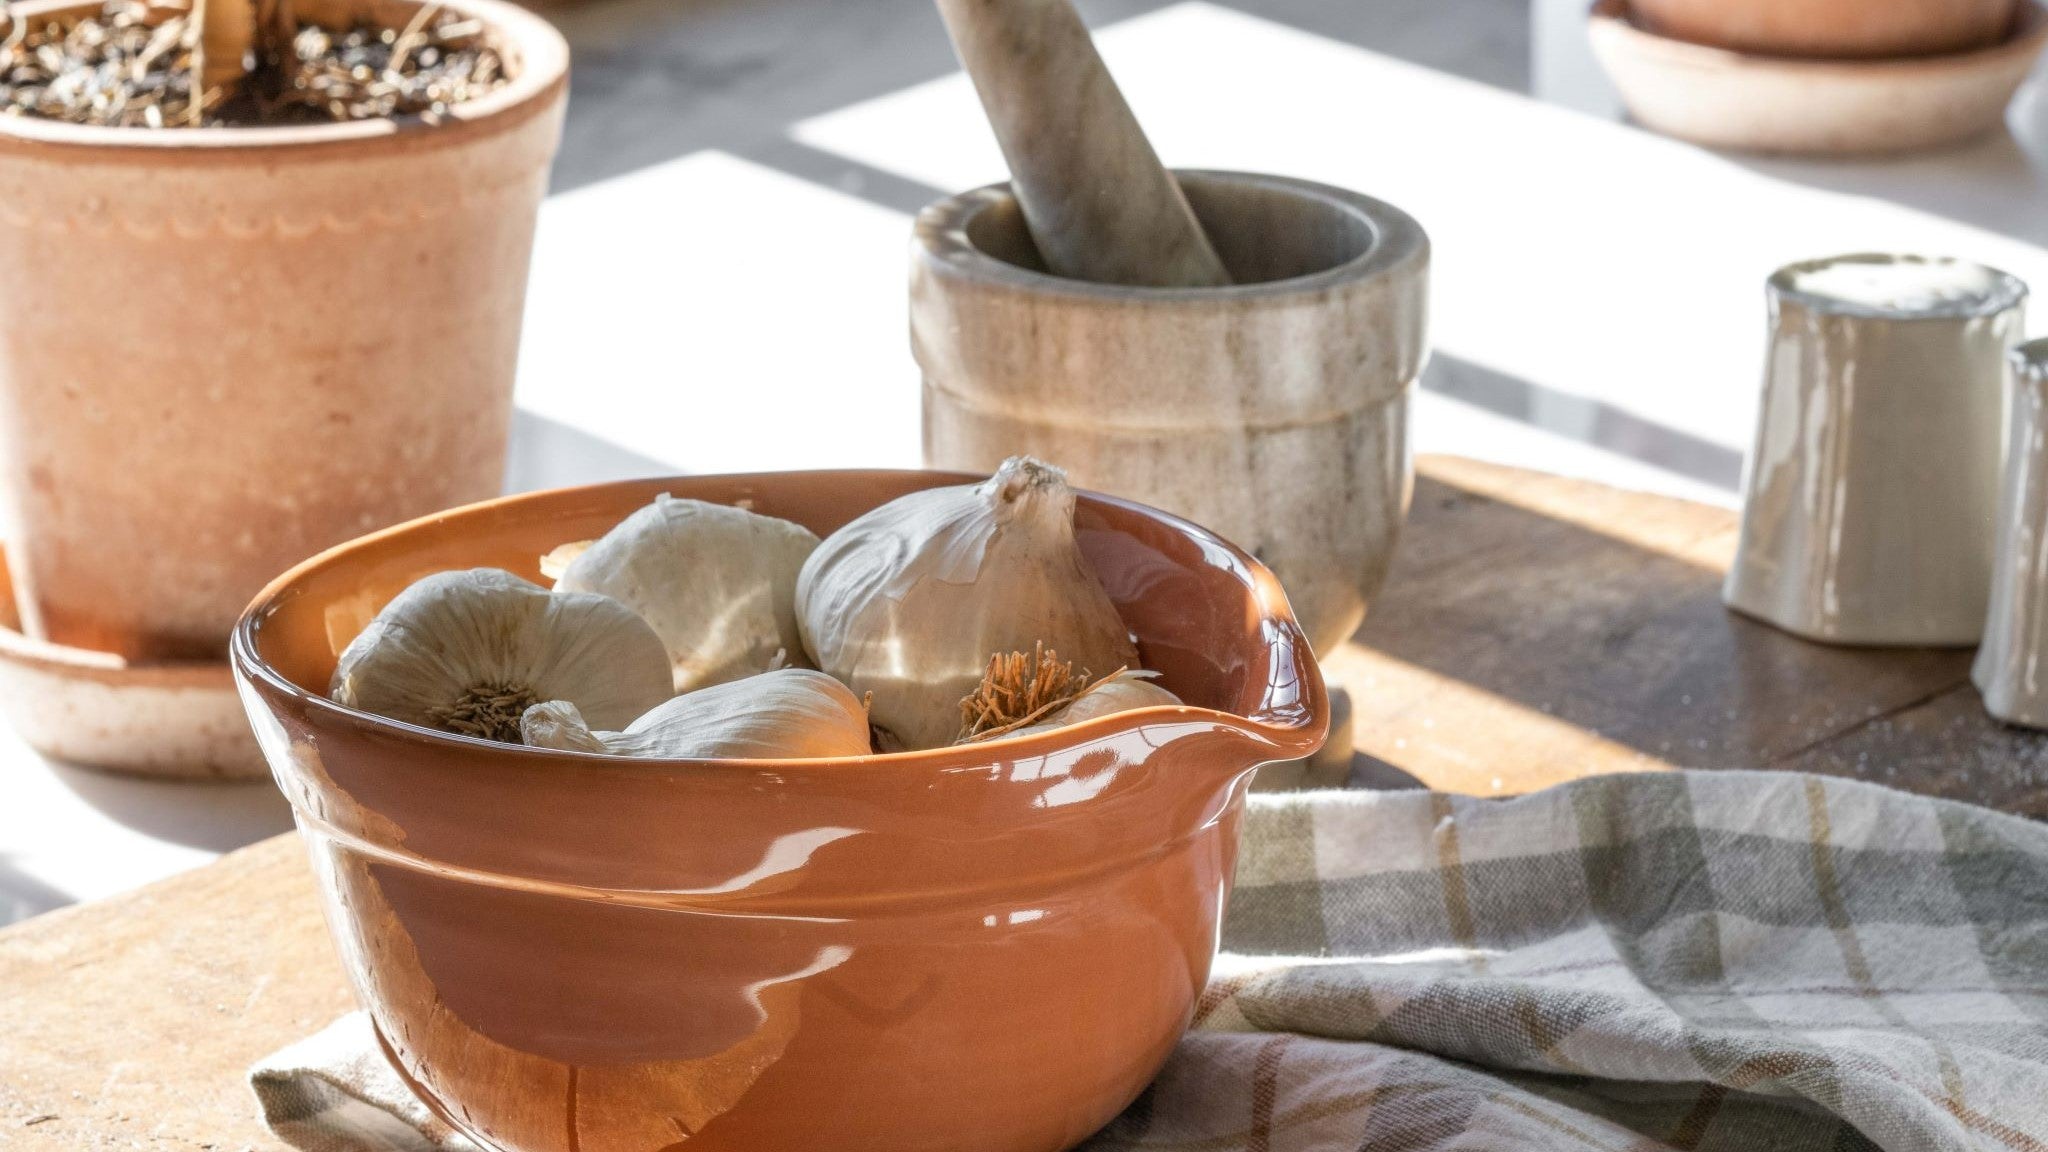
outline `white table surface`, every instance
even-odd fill
[[[1090,6],[1106,57],[1170,164],[1290,172],[1367,191],[1416,214],[1434,240],[1434,360],[1417,406],[1413,438],[1420,451],[1453,451],[1731,504],[1754,413],[1763,325],[1762,280],[1779,263],[1832,252],[1876,249],[1959,254],[2048,285],[2048,110],[2035,87],[2014,104],[2014,134],[1904,161],[1815,163],[1719,156],[1625,125],[1585,48],[1580,0],[1536,0],[1526,17],[1496,0],[1367,6],[1360,36],[1326,35],[1301,3],[1106,0]],[[905,252],[910,211],[936,193],[1000,178],[1001,160],[921,1],[830,8],[822,0],[708,5],[648,43],[640,33],[653,0],[617,0],[564,13],[581,69],[557,192],[544,207],[533,272],[510,484],[520,489],[652,473],[919,464],[918,385],[906,343]],[[47,764],[0,731],[0,921],[131,887],[289,826],[287,811],[269,787],[145,784]],[[867,71],[812,61],[870,52]]]

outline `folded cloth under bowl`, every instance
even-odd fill
[[[1151,1089],[1085,1148],[1273,1152],[1484,1149],[1731,1150],[2048,1149],[2048,825],[1845,780],[1787,774],[1682,772],[1592,778],[1505,802],[1423,793],[1330,792],[1253,797],[1220,959],[1191,1031]],[[251,1081],[272,1130],[307,1152],[473,1152],[474,1146],[430,1117],[382,1060],[367,1022],[355,1015],[257,1065]]]

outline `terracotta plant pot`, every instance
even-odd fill
[[[1234,866],[1244,787],[1258,762],[1310,754],[1322,741],[1328,707],[1311,652],[1270,572],[1210,533],[1136,505],[1085,494],[1076,513],[1081,541],[1151,666],[1190,706],[1119,714],[1034,737],[852,760],[698,762],[619,759],[480,742],[345,710],[323,695],[339,651],[380,606],[413,580],[442,569],[494,564],[537,580],[537,556],[561,541],[596,536],[659,493],[751,506],[826,533],[886,499],[967,478],[939,473],[824,472],[638,481],[500,500],[388,531],[322,555],[273,583],[237,628],[233,657],[259,737],[305,833],[341,957],[395,1064],[443,1119],[503,1152],[621,1149],[1056,1152],[1088,1136],[1138,1095],[1178,1041],[1205,983]]]
[[[2012,22],[2018,0],[1628,0],[1637,18],[1648,28],[1663,35],[1739,51],[1797,57],[1845,57],[1868,58],[1928,55],[1982,48],[2000,40]]]
[[[1407,405],[1425,358],[1429,241],[1413,219],[1390,205],[1351,192],[1286,177],[1218,172],[1181,172],[1187,198],[1237,283],[1223,288],[1136,288],[1061,278],[1044,272],[1013,196],[1002,184],[943,200],[926,209],[917,223],[911,278],[912,341],[924,378],[924,456],[934,466],[989,471],[1011,454],[1028,452],[1062,464],[1079,483],[1174,511],[1213,528],[1275,569],[1317,650],[1328,651],[1355,631],[1389,567],[1412,487]]]
[[[526,274],[536,214],[561,129],[567,46],[544,21],[499,0],[455,0],[448,6],[483,19],[506,59],[512,82],[440,119],[280,128],[115,129],[0,117],[0,474],[20,621],[27,639],[107,657],[144,680],[163,662],[224,664],[228,634],[243,605],[280,568],[364,531],[501,491]],[[299,3],[301,18],[403,25],[417,9],[407,2]],[[35,1],[15,6],[17,18],[98,9]],[[246,739],[215,755],[253,761]]]

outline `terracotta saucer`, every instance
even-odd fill
[[[42,642],[22,634],[4,554],[0,552],[0,711],[23,740],[44,755],[92,768],[150,777],[201,780],[252,780],[269,775],[240,703],[224,651],[221,663],[131,664],[116,655]]]
[[[1658,36],[1633,23],[1626,0],[1598,0],[1590,14],[1590,35],[1593,48],[1636,121],[1659,132],[1707,146],[1766,152],[1817,154],[1867,154],[1927,148],[1984,134],[2001,126],[2007,106],[2048,40],[2048,12],[2039,0],[2024,2],[2006,39],[1990,48],[1942,55],[1870,60],[1821,60],[1749,54]]]

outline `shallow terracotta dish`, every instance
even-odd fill
[[[946,473],[828,472],[640,481],[498,500],[392,529],[319,556],[273,583],[238,625],[232,657],[257,734],[306,836],[341,957],[395,1064],[436,1112],[489,1147],[511,1152],[794,1149],[1052,1152],[1083,1139],[1136,1097],[1179,1039],[1206,978],[1235,861],[1241,801],[1256,764],[1312,754],[1323,740],[1328,707],[1312,653],[1271,573],[1228,543],[1160,512],[1088,494],[1076,513],[1082,541],[1152,668],[1191,706],[1126,713],[1032,738],[858,760],[770,762],[621,760],[484,743],[345,711],[323,697],[338,652],[399,589],[434,570],[496,564],[537,580],[537,557],[560,542],[595,536],[660,492],[750,506],[826,532],[891,497],[967,478]]]
[[[246,780],[264,777],[266,769],[238,702],[230,669],[225,662],[137,662],[111,654],[36,640],[21,631],[5,554],[0,551],[0,710],[16,733],[38,753],[68,762],[123,773],[196,780]]]
[[[2048,40],[2048,12],[2038,0],[2024,2],[2005,37],[1991,47],[1949,54],[1864,60],[1799,58],[1749,54],[1658,35],[1636,24],[1627,0],[1598,0],[1591,12],[1592,47],[1636,120],[1657,131],[1707,146],[1769,152],[1812,154],[1883,153],[1931,147],[1981,135],[2003,126],[2004,111]]]
[[[1645,27],[1675,38],[1747,52],[1804,57],[1897,57],[1964,51],[1994,44],[2007,30],[2016,7],[2015,0],[1629,0]]]

